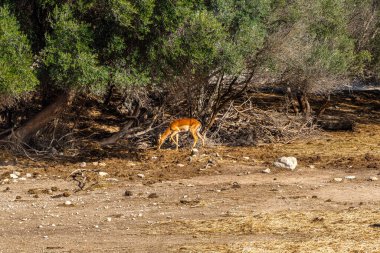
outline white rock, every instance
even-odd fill
[[[78,165],[81,167],[86,167],[87,166],[86,162],[82,162]]]
[[[334,181],[337,182],[342,182],[343,180],[343,178],[334,178]]]
[[[158,157],[156,156],[152,156],[151,159],[154,160],[158,159]]]
[[[378,178],[376,176],[372,176],[368,178],[370,179],[368,180],[373,181],[378,181]]]
[[[15,171],[12,173],[18,176],[22,175],[21,174],[20,172],[16,171]]]
[[[112,221],[112,218],[111,217],[107,217],[107,221],[110,222]]]
[[[178,167],[184,167],[186,165],[182,164],[178,163],[180,164],[177,164]]]
[[[105,164],[107,163],[101,162],[100,161],[99,166],[105,167],[107,165]]]
[[[345,179],[352,180],[356,178],[356,176],[350,175],[349,176],[345,176]]]
[[[250,158],[251,157],[244,156],[243,159],[245,160],[249,160]]]
[[[99,164],[99,162],[94,162],[92,163],[94,166],[98,166]]]
[[[143,174],[137,174],[137,177],[141,178],[145,178],[145,175]]]
[[[26,173],[26,177],[29,178],[33,177],[32,176],[32,174],[30,173]]]
[[[199,152],[199,150],[195,148],[194,147],[191,151],[191,155],[194,156],[196,156]]]
[[[66,200],[64,204],[67,206],[73,205],[72,204],[72,202],[68,200],[67,201]]]
[[[282,157],[277,160],[279,161],[274,162],[274,166],[281,168],[285,168],[287,169],[294,170],[297,166],[297,159],[294,157]]]
[[[266,173],[267,174],[271,173],[271,170],[268,168],[264,170],[262,170],[262,173]]]
[[[28,180],[24,177],[20,177],[22,178],[19,178],[19,180],[24,181]]]
[[[188,184],[187,187],[194,187],[194,184]]]
[[[13,173],[9,175],[11,179],[12,178],[13,179],[17,179],[18,177],[18,175],[17,175]]]
[[[315,166],[313,165],[309,165],[310,170],[311,169],[315,169]]]
[[[106,172],[104,172],[100,171],[99,174],[99,176],[103,177],[106,176],[110,175]]]

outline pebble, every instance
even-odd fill
[[[268,168],[264,170],[262,170],[262,173],[266,173],[267,174],[271,173],[271,170]]]
[[[352,180],[356,178],[356,176],[348,175],[350,176],[345,176],[345,179]]]
[[[148,195],[148,198],[158,198],[158,194],[156,193],[152,193]]]
[[[99,174],[99,176],[103,177],[106,176],[110,175],[106,172],[104,172],[100,171]]]
[[[143,174],[137,174],[137,177],[141,178],[145,178],[145,175]]]
[[[343,180],[343,178],[334,178],[334,181],[337,182],[342,182]]]
[[[373,181],[378,181],[378,178],[376,176],[372,176],[368,178],[370,179],[368,180]]]
[[[99,162],[94,162],[92,163],[94,166],[98,166],[99,164]]]
[[[87,166],[86,162],[82,162],[78,165],[81,167],[86,167]]]
[[[71,206],[72,204],[72,202],[68,200],[67,201],[66,200],[64,204],[67,206]]]
[[[178,163],[180,164],[177,164],[178,167],[184,167],[186,165],[182,164]]]
[[[124,194],[124,196],[132,196],[133,194],[131,191],[127,190],[126,190]]]
[[[9,178],[16,179],[19,177],[15,174],[13,173],[9,175],[11,177]]]
[[[101,162],[100,161],[99,166],[105,167],[107,165],[105,164],[107,163]]]
[[[21,174],[20,172],[16,171],[15,171],[12,173],[18,176],[22,175]]]
[[[249,160],[250,158],[251,157],[244,156],[243,159],[245,160]]]
[[[195,148],[191,150],[191,156],[195,156],[198,155],[199,151],[199,150]]]
[[[107,217],[107,221],[110,222],[112,221],[112,218],[111,217]]]
[[[151,159],[154,160],[158,159],[158,157],[156,156],[152,156]]]
[[[32,174],[30,173],[26,173],[26,177],[29,178],[33,177],[32,176]]]

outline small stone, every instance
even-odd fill
[[[9,178],[16,179],[19,177],[15,174],[13,173],[9,175],[11,177]]]
[[[289,169],[293,171],[297,166],[297,159],[294,157],[280,157],[275,163],[274,161],[274,166],[281,168],[284,168]]]
[[[111,223],[112,219],[111,217],[107,217],[106,221],[107,220],[109,223],[110,221]]]
[[[100,171],[99,174],[99,176],[103,177],[106,176],[110,175],[106,172],[104,172]]]
[[[145,175],[143,174],[137,174],[137,177],[141,178],[145,178]]]
[[[12,173],[18,176],[22,175],[21,174],[20,172],[16,171],[15,171]]]
[[[48,236],[46,235],[42,237],[45,239],[48,239]]]
[[[158,198],[158,197],[157,193],[152,193],[148,195],[148,198]]]
[[[154,160],[158,159],[158,157],[156,156],[152,156],[151,159]]]
[[[65,193],[64,191],[62,195],[65,197],[69,197],[71,194],[70,193],[66,191]]]
[[[345,176],[345,179],[352,180],[356,178],[356,176],[350,175],[349,176]]]
[[[81,167],[86,167],[87,166],[86,162],[82,162],[78,165]]]
[[[32,174],[30,173],[26,173],[26,177],[29,178],[33,177],[32,176]]]
[[[236,189],[241,188],[241,185],[237,182],[233,182],[232,187],[230,188]]]
[[[101,162],[100,161],[99,166],[105,167],[107,165],[105,164],[107,163]]]
[[[44,228],[42,227],[44,226],[41,225],[37,226],[37,228]]]
[[[178,163],[180,164],[177,164],[178,167],[184,167],[186,165],[182,164]]]
[[[3,191],[4,192],[10,191],[10,187],[6,187]]]
[[[249,160],[250,158],[251,157],[244,156],[243,159],[245,160]]]
[[[187,187],[194,187],[194,184],[188,184]]]
[[[313,165],[309,165],[310,170],[311,169],[315,169],[315,166]]]
[[[21,196],[16,196],[16,200],[20,200],[21,198]]]
[[[98,225],[94,225],[94,228],[99,228],[99,226]]]
[[[67,206],[71,206],[72,204],[72,202],[68,200],[64,202],[64,205]]]
[[[370,179],[368,180],[373,181],[378,181],[378,178],[376,176],[372,176],[368,178]]]
[[[271,173],[271,170],[268,168],[264,170],[262,170],[262,173],[266,173],[267,174]]]
[[[199,154],[199,150],[195,148],[194,147],[191,151],[191,156],[195,156]]]
[[[96,162],[91,163],[95,166],[98,166],[99,164],[100,163],[96,161]]]
[[[343,178],[334,178],[334,181],[337,182],[342,182],[343,180]]]
[[[133,194],[131,191],[127,190],[126,190],[124,194],[124,196],[132,196]]]
[[[58,191],[58,187],[53,186],[52,188],[51,186],[51,191],[55,192]]]

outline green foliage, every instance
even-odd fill
[[[37,80],[34,74],[33,67],[33,59],[29,43],[25,35],[21,32],[15,17],[10,12],[7,6],[3,7],[0,7],[0,93],[2,94],[17,95],[23,92],[33,90],[37,84]]]
[[[82,89],[89,88],[95,91],[101,91],[104,87],[107,74],[106,70],[99,65],[96,54],[93,53],[90,47],[92,42],[92,33],[88,26],[76,20],[72,15],[68,4],[60,8],[56,7],[51,18],[52,33],[46,35],[46,46],[42,53],[43,61],[48,71],[50,77],[56,86],[63,89]]]

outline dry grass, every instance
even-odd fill
[[[380,211],[368,210],[353,210],[349,209],[342,211],[321,211],[299,212],[293,211],[261,214],[252,216],[242,217],[228,217],[219,219],[207,220],[178,221],[171,223],[166,223],[166,232],[175,231],[177,233],[190,234],[199,237],[211,238],[216,237],[226,238],[226,244],[222,240],[217,243],[209,243],[183,245],[178,251],[183,252],[244,252],[248,253],[259,252],[380,252],[380,245],[379,228],[374,228],[369,225],[378,223],[380,219]]]

